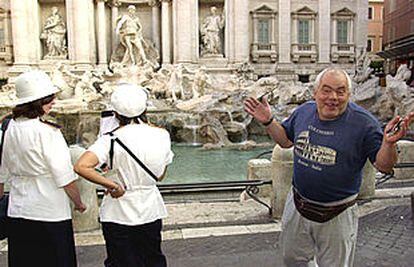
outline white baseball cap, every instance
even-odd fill
[[[146,101],[147,103],[147,95],[144,88],[133,84],[127,83],[120,83],[114,90],[111,96],[111,105],[114,111],[121,115],[129,118],[136,117],[142,114],[146,110],[147,106]]]
[[[15,81],[16,93],[18,99],[15,103],[15,105],[19,105],[31,102],[53,94],[58,92],[60,90],[56,87],[55,87],[48,75],[44,72],[39,70],[32,70],[22,74],[17,77]]]

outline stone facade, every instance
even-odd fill
[[[122,0],[28,0],[22,1],[0,0],[0,66],[2,79],[15,76],[30,67],[38,67],[52,72],[55,60],[63,61],[75,71],[82,71],[95,68],[106,69],[110,63],[111,56],[120,43],[117,25],[121,16],[127,13],[127,6],[134,5],[141,24],[143,38],[159,51],[159,62],[161,66],[181,63],[188,64],[205,65],[210,73],[232,73],[241,64],[247,62],[253,66],[256,77],[275,75],[280,79],[312,79],[317,72],[333,62],[342,65],[352,73],[356,55],[367,46],[367,22],[368,0],[362,0],[271,0]],[[202,26],[214,5],[216,14],[223,18],[221,27],[214,34],[220,45],[219,53],[202,53],[202,48],[207,39]],[[63,21],[65,39],[62,41],[64,53],[51,53],[45,30],[48,20],[56,11]]]

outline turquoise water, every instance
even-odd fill
[[[168,167],[166,179],[162,182],[167,184],[176,183],[188,183],[211,182],[225,181],[244,180],[247,178],[247,165],[248,161],[263,152],[272,150],[272,147],[262,148],[258,148],[247,151],[241,151],[233,149],[205,150],[199,147],[195,147],[175,145],[172,148],[175,154],[172,164]]]

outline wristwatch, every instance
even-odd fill
[[[273,121],[274,120],[274,116],[272,115],[268,121],[261,124],[266,127],[270,125]]]

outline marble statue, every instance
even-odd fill
[[[206,68],[205,66],[201,66],[194,74],[192,88],[192,98],[195,99],[199,98],[201,96],[205,95],[207,87],[211,86],[211,83],[209,75],[207,73]]]
[[[167,83],[167,86],[168,90],[171,94],[171,95],[173,102],[177,102],[178,99],[184,99],[185,97],[183,85],[183,68],[184,68],[182,64],[178,64],[175,68],[173,65],[170,69],[170,77]]]
[[[408,81],[410,79],[411,75],[411,71],[408,67],[407,64],[401,64],[397,70],[396,74],[394,78],[395,80],[402,81]]]
[[[224,14],[224,10],[221,15],[217,14],[217,8],[214,6],[210,8],[211,14],[204,18],[200,30],[202,43],[201,46],[201,56],[212,55],[222,55],[222,46],[221,33],[220,33],[224,26],[225,21]]]
[[[142,33],[142,26],[138,17],[136,14],[136,9],[134,5],[129,5],[127,9],[128,13],[120,17],[117,21],[116,33],[118,33],[120,38],[120,42],[123,47],[125,51],[122,59],[120,64],[127,65],[145,65],[148,61],[145,51],[144,46],[144,41]]]
[[[60,89],[59,93],[57,94],[57,98],[60,100],[64,100],[68,99],[73,98],[74,94],[74,90],[75,84],[70,82],[73,80],[65,73],[69,72],[66,65],[65,66],[62,62],[58,62],[55,67],[51,73],[51,79],[53,84]]]
[[[86,71],[82,74],[77,74],[70,71],[68,66],[58,62],[57,66],[51,74],[51,78],[54,85],[58,87],[60,91],[57,96],[59,100],[71,100],[71,102],[89,102],[100,99],[104,96],[108,96],[110,92],[106,86],[101,86],[104,82],[102,75],[95,71]]]
[[[67,54],[66,37],[65,39],[66,31],[66,27],[62,17],[59,12],[57,7],[52,7],[51,15],[47,18],[41,34],[40,39],[44,40],[47,51],[45,58],[67,58]]]
[[[368,80],[372,74],[373,70],[370,66],[371,62],[371,60],[368,56],[366,50],[361,50],[360,54],[357,59],[356,64],[355,74],[353,78],[354,81],[359,84],[364,82]]]

